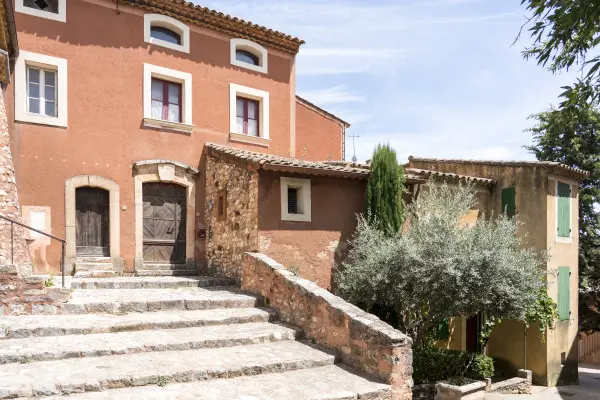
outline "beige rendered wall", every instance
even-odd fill
[[[331,289],[334,285],[335,266],[344,259],[347,253],[347,241],[354,232],[356,225],[356,213],[363,213],[366,181],[362,180],[299,175],[261,171],[259,179],[259,225],[259,251],[271,257],[286,267],[295,267],[299,269],[299,275],[315,282],[323,288]],[[311,204],[312,218],[310,222],[281,221],[280,176],[311,179]]]
[[[121,4],[117,14],[114,2],[101,0],[91,1],[68,1],[66,24],[17,13],[16,20],[20,48],[25,51],[68,59],[68,128],[63,128],[14,122],[14,86],[8,86],[6,99],[12,150],[21,205],[49,208],[53,234],[65,238],[65,180],[78,175],[99,176],[118,183],[120,191],[120,255],[124,260],[125,271],[132,270],[135,253],[135,217],[133,163],[141,160],[162,159],[180,162],[196,168],[202,168],[201,158],[204,142],[228,143],[229,129],[229,84],[234,83],[266,91],[270,93],[270,148],[231,143],[250,150],[286,155],[290,155],[291,106],[296,99],[290,89],[293,71],[293,56],[269,48],[269,74],[261,74],[230,65],[229,36],[191,25],[190,55],[145,43],[143,33],[143,10]],[[195,128],[190,135],[142,127],[143,108],[142,87],[144,62],[192,74],[192,118]],[[204,193],[204,171],[197,175],[195,224],[203,227]],[[45,253],[51,270],[57,272],[61,246],[50,245]],[[196,240],[196,257],[203,257],[204,240]]]

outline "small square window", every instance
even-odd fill
[[[59,11],[58,6],[59,0],[23,0],[23,5],[26,7],[51,13],[58,14]]]
[[[61,22],[66,22],[66,0],[15,0],[15,11],[24,14],[32,15],[41,18],[49,19]]]
[[[281,216],[282,220],[290,221],[309,222],[311,221],[311,187],[309,179],[303,179],[282,177],[280,178],[281,188]]]

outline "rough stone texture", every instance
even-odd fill
[[[225,276],[239,282],[241,278],[241,256],[245,251],[258,251],[258,173],[253,167],[239,163],[228,162],[212,157],[207,157],[206,168],[206,200],[205,219],[207,227],[206,253],[207,263],[207,275]],[[220,218],[217,214],[219,193],[226,193],[225,216]]]
[[[190,350],[194,349],[228,347],[273,342],[296,339],[297,331],[286,326],[262,322],[231,325],[220,325],[216,326],[129,332],[91,334],[87,335],[63,336],[0,340],[0,364],[17,363],[26,363],[34,361],[42,361],[136,353],[147,352]]]
[[[11,153],[6,111],[3,92],[0,96],[0,214],[18,221],[22,221],[21,209],[17,192],[17,188],[13,160]],[[28,234],[24,228],[14,225],[11,243],[11,230],[10,223],[0,219],[0,259],[1,257],[16,265],[21,265],[29,269],[31,262],[26,242]],[[14,256],[11,260],[11,251]]]
[[[44,315],[37,315],[4,317],[0,326],[0,339],[40,337],[70,335],[82,335],[117,332],[129,332],[141,330],[167,329],[262,322],[266,322],[275,319],[273,311],[255,308],[230,308],[226,309],[196,310],[192,311],[163,311],[147,313],[131,313],[122,315],[100,314],[70,315],[55,315],[50,318]]]
[[[443,382],[436,383],[436,391],[435,400],[449,400],[468,399],[477,397],[478,398],[483,397],[486,385],[485,382],[475,381],[466,385],[458,386]]]
[[[242,377],[201,382],[180,383],[170,384],[164,387],[155,386],[117,389],[103,392],[76,394],[69,397],[70,400],[129,400],[133,399],[140,400],[198,400],[316,400],[386,400],[391,398],[389,386],[355,375],[355,372],[339,366],[325,366],[317,368],[289,371],[278,374],[267,374],[260,376]],[[60,400],[64,397],[53,397],[48,400]]]
[[[0,316],[7,315],[19,315],[36,313],[44,309],[56,308],[69,300],[71,295],[69,290],[59,287],[44,287],[45,278],[34,276],[22,276],[18,267],[14,265],[0,265]]]
[[[243,258],[243,266],[242,289],[261,295],[269,306],[275,308],[279,313],[281,320],[302,329],[307,338],[313,340],[318,344],[335,351],[343,362],[392,385],[394,399],[410,399],[412,383],[412,360],[411,339],[374,316],[346,302],[310,281],[298,277],[265,255],[254,253],[244,253]]]
[[[526,378],[515,377],[507,380],[502,381],[492,384],[491,391],[492,393],[513,394],[531,394],[531,382]]]
[[[436,390],[435,383],[429,384],[422,384],[413,386],[412,393],[413,399],[428,400],[434,400],[436,394]]]
[[[157,384],[162,381],[171,382],[188,382],[198,380],[235,377],[333,365],[334,356],[306,344],[294,341],[281,342],[209,349],[175,351],[153,352],[85,358],[76,358],[53,361],[43,361],[24,364],[10,364],[0,365],[0,399],[19,397],[33,397],[41,395],[64,394]]]

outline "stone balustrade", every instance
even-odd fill
[[[260,253],[245,253],[242,257],[243,268],[242,289],[249,292],[263,296],[268,306],[277,310],[282,321],[302,329],[307,339],[313,340],[317,344],[335,352],[342,362],[377,378],[393,386],[393,400],[411,399],[412,375],[412,341],[409,337],[385,323],[375,316],[366,312],[336,296],[312,282],[295,275],[280,264]]]

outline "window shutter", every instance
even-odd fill
[[[514,187],[510,188],[506,188],[502,189],[502,213],[505,213],[509,216],[514,216],[516,212],[516,203],[515,199],[516,195],[515,188]]]
[[[558,267],[558,306],[559,320],[569,320],[570,316],[570,267]]]
[[[571,232],[570,231],[570,185],[558,181],[557,190],[557,235],[560,237],[570,237]]]
[[[435,330],[435,339],[438,340],[448,340],[449,338],[449,319],[447,318],[443,318],[445,319],[440,320]]]

